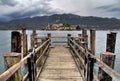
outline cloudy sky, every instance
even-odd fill
[[[8,21],[14,19],[29,17],[40,16],[47,15],[58,14],[67,13],[71,13],[76,14],[82,16],[92,16],[105,17],[109,17],[109,18],[113,17],[118,18],[120,19],[120,0],[0,0],[0,21]]]

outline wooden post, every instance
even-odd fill
[[[101,53],[101,57],[100,55],[101,60],[109,66],[114,69],[115,56],[114,51],[115,53],[115,47],[116,37],[116,33],[110,32],[112,33],[107,34],[107,40],[106,51],[108,52],[105,52]],[[99,69],[99,76],[98,77],[100,81],[104,81],[102,80],[107,81],[112,81],[112,78],[107,74],[100,68]]]
[[[47,35],[50,40],[50,46],[51,44],[51,33],[47,34]]]
[[[33,30],[33,32],[31,36],[31,49],[34,48],[34,47],[37,42],[37,37],[35,40],[35,38],[37,35],[36,30]]]
[[[78,34],[79,41],[79,45],[82,40],[82,34]]]
[[[109,34],[107,34],[107,41],[106,50],[107,52],[111,52],[114,53],[115,51],[115,47],[116,37],[116,33],[112,32]]]
[[[21,57],[21,53],[17,53],[11,52],[13,53],[9,53],[4,55],[4,59],[6,70],[15,64],[20,61]],[[15,72],[16,73],[12,75],[7,81],[22,81],[22,76],[20,68],[19,70]]]
[[[21,53],[21,33],[17,31],[14,31],[10,34],[12,34],[11,37],[11,52],[14,52]]]
[[[84,46],[87,50],[88,48],[88,35],[84,35],[84,40],[85,46]]]
[[[85,37],[83,36],[87,35],[87,31],[84,27],[82,30],[82,36]]]
[[[87,67],[87,72],[86,73],[87,77],[87,81],[93,81],[93,76],[94,62],[94,58],[91,58],[89,54],[88,56],[87,63],[84,63],[88,65],[86,65]],[[91,29],[90,32],[90,42],[91,52],[94,56],[95,54],[95,37],[96,35],[95,30]]]
[[[74,39],[77,44],[79,44],[79,40],[80,39],[76,38]],[[79,54],[79,50],[77,46],[75,44],[75,48]]]
[[[71,38],[71,34],[67,34],[68,45],[68,47],[70,42],[69,39]]]
[[[114,68],[115,56],[115,54],[110,52],[104,52],[100,54],[100,59],[105,63],[112,68]],[[98,77],[100,81],[112,81],[112,78],[107,74],[100,68],[99,67]]]
[[[29,80],[29,81],[33,81],[32,71],[32,67],[31,58],[32,57],[27,58],[28,65],[28,69],[29,75],[28,74]]]
[[[96,38],[96,34],[95,30],[91,29],[90,32],[90,46],[91,52],[94,56],[95,54],[95,44]]]
[[[35,48],[34,47],[34,34],[32,32],[31,37],[31,49]]]
[[[22,46],[23,52],[23,56],[24,58],[27,54],[28,50],[27,44],[27,40],[26,29],[24,27],[22,30],[22,41],[23,43],[22,44],[23,48]]]

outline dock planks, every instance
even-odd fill
[[[50,53],[44,67],[42,72],[38,80],[39,81],[83,81],[81,76],[80,73],[79,73],[74,61],[71,54],[70,53],[68,48],[61,46],[57,46],[53,48],[52,47]]]

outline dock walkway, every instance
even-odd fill
[[[70,53],[69,49],[63,46],[57,46],[53,48],[51,48],[51,49],[47,60],[44,67],[42,72],[38,80],[39,81],[83,81],[81,76],[79,72],[78,71],[77,66],[76,66],[71,54]]]

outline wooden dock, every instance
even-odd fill
[[[112,80],[116,81],[120,81],[120,73],[119,73],[114,70],[115,54],[114,55],[115,47],[116,34],[117,33],[113,32],[107,34],[107,38],[106,51],[101,53],[100,54],[100,58],[96,57],[95,54],[95,47],[96,35],[95,30],[90,30],[90,40],[88,41],[87,29],[82,29],[82,34],[78,34],[78,37],[72,37],[71,33],[66,35],[68,36],[62,37],[52,37],[50,33],[45,37],[39,37],[35,30],[33,32],[31,36],[31,49],[27,50],[27,35],[25,30],[24,28],[21,34],[19,31],[14,31],[12,32],[11,41],[11,53],[5,54],[4,57],[6,69],[6,71],[1,74],[0,75],[0,81],[112,81]],[[22,74],[21,67],[23,67],[23,65],[27,66],[27,72],[23,76]],[[56,46],[52,47],[54,43],[66,43],[67,47],[63,46]],[[51,40],[54,38],[66,38],[66,40],[61,40],[57,41],[55,40]],[[94,70],[94,66],[98,68],[98,70]],[[22,59],[20,58],[23,53],[23,57]],[[88,46],[90,42],[90,49]],[[98,73],[95,72],[97,71]]]
[[[53,48],[51,48],[48,58],[41,74],[38,81],[83,81],[81,75],[78,70],[73,59],[71,54],[70,53],[69,49],[63,46],[57,46]]]

